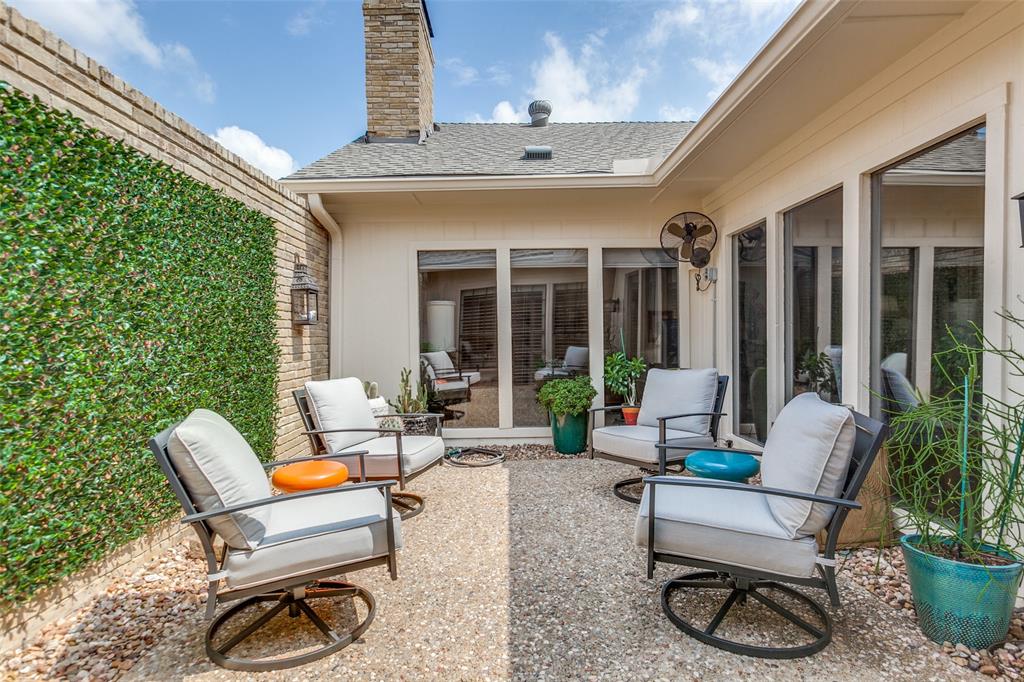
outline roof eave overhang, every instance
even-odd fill
[[[662,188],[665,182],[676,178],[686,167],[689,160],[704,151],[757,96],[759,88],[771,83],[774,74],[785,68],[795,53],[799,54],[803,45],[842,20],[856,4],[856,0],[804,1],[726,89],[670,153],[649,172],[633,174],[559,174],[549,175],[408,177],[296,179],[280,180],[283,185],[298,193],[353,194],[357,193],[484,190],[511,189]]]

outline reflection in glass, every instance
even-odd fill
[[[659,249],[627,248],[605,248],[603,252],[602,282],[604,319],[603,324],[604,350],[606,354],[623,351],[630,357],[641,356],[649,367],[679,367],[678,346],[679,323],[678,308],[678,264]],[[621,404],[623,398],[606,392],[605,405]],[[616,412],[607,417],[607,423],[617,423],[621,418]],[[638,396],[642,396],[643,377],[637,385]]]
[[[734,268],[735,278],[734,286],[735,352],[734,365],[736,369],[734,427],[737,434],[756,442],[763,443],[768,430],[767,393],[767,283],[765,226],[763,224],[744,231],[733,237]]]
[[[815,391],[826,401],[840,402],[842,356],[841,333],[842,306],[841,291],[842,269],[842,190],[835,190],[785,213],[787,320],[786,340],[787,384],[787,400],[801,393]]]
[[[587,308],[587,251],[583,249],[513,249],[511,255],[513,426],[544,426],[548,424],[548,414],[536,401],[537,390],[547,381],[589,373],[588,321]]]
[[[463,250],[459,251],[422,251],[418,256],[419,263],[421,379],[428,388],[431,409],[445,413],[445,427],[498,427],[496,256],[494,251]]]
[[[873,306],[872,386],[878,394],[873,410],[884,417],[917,405],[921,396],[936,395],[953,388],[933,370],[931,355],[950,347],[955,337],[966,341],[973,333],[973,325],[981,326],[984,313],[983,290],[983,246],[985,149],[984,126],[963,133],[874,175],[873,182],[877,212],[873,219],[878,257],[875,272],[877,306]]]

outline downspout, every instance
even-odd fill
[[[343,233],[341,228],[324,206],[319,193],[306,194],[308,208],[316,220],[329,234],[328,304],[329,377],[339,379],[342,375],[342,279]]]

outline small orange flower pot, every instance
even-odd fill
[[[623,407],[622,412],[624,419],[626,425],[636,425],[640,408],[638,407],[633,406],[629,407]]]

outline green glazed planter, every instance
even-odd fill
[[[905,535],[900,540],[905,560],[914,603],[922,632],[935,642],[961,643],[976,649],[987,648],[1004,641],[1008,630],[1024,567],[1018,558],[984,545],[986,551],[996,553],[1016,562],[1003,566],[989,566],[969,564],[931,555],[917,548],[920,535]]]
[[[561,454],[577,454],[582,452],[586,449],[587,439],[587,414],[573,415],[556,415],[549,411],[549,417],[552,430],[554,450]]]

